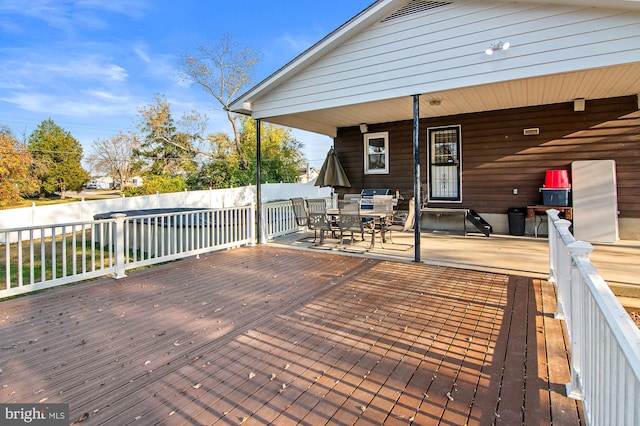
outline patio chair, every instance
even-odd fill
[[[294,213],[297,226],[302,227],[308,227],[308,210],[304,198],[291,198],[292,207]]]
[[[373,195],[373,210],[376,211],[393,212],[393,195]]]
[[[404,223],[401,221],[394,218],[393,222],[386,225],[382,231],[385,238],[387,238],[387,233],[389,242],[393,243],[391,235],[392,231],[395,232],[406,232],[414,227],[415,221],[415,202],[413,198],[409,201],[409,209],[407,217],[404,219]],[[408,246],[413,247],[413,244],[409,244]],[[407,245],[406,243],[401,245]]]
[[[327,207],[326,199],[322,198],[309,198],[311,199],[306,199],[307,210],[310,212],[324,212],[326,211]]]
[[[310,223],[309,218],[309,211],[305,199],[300,197],[301,198],[291,198],[292,207],[295,217],[296,225],[300,227],[306,227],[307,229],[314,230],[314,236],[312,242],[315,243],[317,236],[317,231],[313,229]],[[311,237],[306,237],[299,240],[301,241],[311,240]]]
[[[320,233],[320,241],[316,247],[320,246],[324,244],[325,232],[331,232],[333,236],[337,230],[337,227],[330,221],[326,211],[318,212],[320,211],[309,211],[309,224],[316,232],[319,231]]]
[[[389,215],[382,219],[376,225],[381,233],[381,244],[385,243],[385,235],[384,233],[387,227],[393,224],[393,195],[373,195],[372,199],[373,205],[373,211],[378,212],[384,212]]]
[[[372,247],[376,232],[380,232],[375,227],[373,223],[374,222],[364,223],[360,215],[360,207],[358,201],[339,201],[338,205],[339,207],[338,225],[341,235],[340,234],[341,245],[344,246],[344,238],[346,234],[350,234],[350,245],[352,245],[355,237],[355,233],[359,233],[361,236],[361,241],[364,241],[364,234],[367,233],[372,235]]]
[[[345,193],[343,196],[343,200],[348,201],[357,200],[361,200],[362,196],[361,194],[349,193]]]
[[[306,200],[307,205],[307,209],[308,213],[315,212],[325,213],[328,207],[326,198],[311,198]],[[332,235],[335,239],[335,234],[338,230],[337,222],[331,220],[331,218],[329,215],[329,223],[332,233]],[[308,228],[314,229],[315,225],[311,220]]]

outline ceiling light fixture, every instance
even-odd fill
[[[509,49],[510,45],[510,43],[508,42],[504,42],[500,41],[491,45],[490,47],[485,50],[486,55],[491,55],[496,51],[501,50],[505,50]]]

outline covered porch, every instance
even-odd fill
[[[426,231],[421,231],[420,257],[422,262],[432,265],[475,270],[544,279],[549,278],[549,242],[547,236],[534,237],[493,234],[488,238],[478,232],[465,234],[461,232],[435,231]],[[269,244],[290,248],[337,252],[342,254],[361,255],[378,259],[396,260],[405,262],[414,260],[414,232],[393,232],[392,237],[393,243],[386,243],[381,246],[379,235],[374,251],[368,250],[370,236],[363,241],[355,241],[353,246],[341,247],[338,239],[327,238],[325,244],[321,245],[313,241],[314,232],[305,230],[279,236],[269,240]],[[622,240],[612,244],[593,244],[594,250],[590,255],[590,261],[619,298],[629,297],[640,300],[640,266],[629,262],[640,250],[640,240]]]
[[[69,402],[71,423],[102,424],[469,424],[582,424],[581,404],[564,396],[564,386],[570,379],[566,340],[561,321],[552,318],[557,306],[553,285],[524,273],[500,273],[279,247],[269,244],[217,252],[132,273],[117,282],[107,278],[77,286],[63,287],[0,303],[0,358],[4,401]]]

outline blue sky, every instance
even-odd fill
[[[18,137],[28,136],[39,123],[50,118],[81,142],[87,157],[94,140],[107,138],[118,133],[135,130],[137,108],[151,104],[156,93],[165,96],[170,103],[176,120],[186,111],[195,109],[209,116],[209,131],[231,133],[230,125],[216,102],[201,89],[180,79],[178,65],[181,54],[195,52],[198,45],[217,41],[229,31],[236,45],[258,50],[261,58],[255,77],[256,84],[371,4],[373,0],[270,1],[260,0],[238,2],[215,0],[0,0],[0,125],[9,126]],[[295,132],[296,137],[305,144],[304,152],[312,167],[320,167],[331,143],[329,138],[304,132]]]

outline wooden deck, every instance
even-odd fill
[[[564,383],[570,381],[562,323],[554,319],[555,297],[551,283],[534,278],[282,248],[266,245],[227,251],[135,272],[121,280],[103,279],[0,302],[0,402],[68,402],[73,423],[100,425],[310,424],[368,425],[383,424],[454,425],[581,424],[581,404],[564,396]]]

